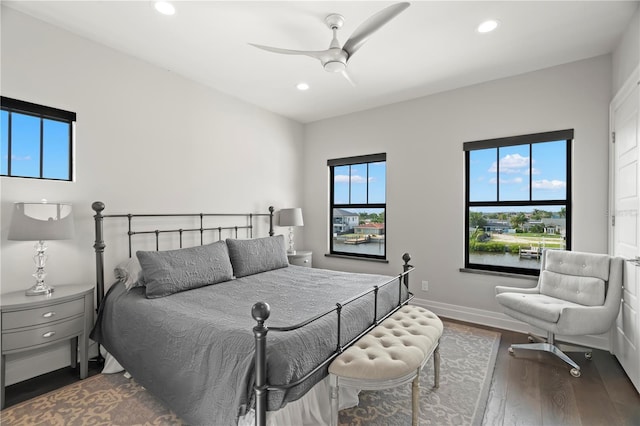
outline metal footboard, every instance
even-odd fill
[[[375,286],[371,289],[341,303],[336,303],[335,307],[298,324],[286,327],[275,327],[269,328],[265,324],[270,315],[270,306],[264,302],[258,302],[253,305],[251,313],[257,324],[253,328],[255,339],[255,382],[254,389],[256,405],[255,410],[255,426],[266,426],[267,399],[268,391],[273,390],[285,390],[296,386],[308,379],[322,369],[326,367],[347,348],[353,344],[379,324],[409,302],[414,297],[409,291],[409,273],[415,268],[409,264],[411,257],[407,252],[403,256],[403,272],[380,286]],[[267,335],[268,331],[279,332],[286,332],[296,330],[333,313],[337,314],[336,349],[333,354],[299,379],[285,385],[268,385],[267,380]],[[343,307],[370,294],[374,295],[373,319],[369,327],[364,330],[344,345],[341,345],[341,317]],[[398,288],[398,301],[396,307],[379,319],[377,311],[379,289],[397,282]],[[408,297],[403,300],[402,291],[403,286],[407,289]]]

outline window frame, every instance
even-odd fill
[[[387,205],[386,200],[387,162],[386,153],[373,154],[348,157],[328,160],[327,164],[329,168],[329,185],[330,189],[329,200],[329,256],[334,256],[381,261],[387,262]],[[382,255],[338,251],[334,249],[333,238],[334,214],[334,209],[364,209],[362,208],[379,209],[383,209],[385,218],[384,223],[384,254]],[[359,203],[335,204],[335,167],[365,165],[367,166],[367,175],[369,169],[368,164],[385,162],[385,196],[384,203],[369,203],[369,184],[367,176],[366,203]]]
[[[74,145],[76,114],[77,113],[2,96],[0,96],[0,110],[7,112],[7,145],[6,173],[0,173],[0,176],[5,177],[71,182],[74,180]],[[39,119],[39,171],[38,176],[23,176],[12,173],[12,117],[13,113],[34,117]],[[48,120],[63,123],[69,126],[68,151],[68,178],[45,177],[45,164],[46,160],[45,155],[44,120]],[[0,161],[5,161],[1,157]]]
[[[465,156],[465,175],[464,264],[465,269],[536,276],[540,274],[538,269],[471,263],[469,259],[470,209],[474,207],[522,207],[551,206],[556,205],[565,207],[565,215],[566,225],[565,242],[566,250],[571,251],[572,233],[572,160],[571,155],[574,136],[574,129],[563,130],[468,142],[462,143]],[[477,150],[529,145],[529,168],[531,172],[533,163],[532,152],[535,143],[566,141],[566,188],[565,199],[547,199],[541,200],[533,198],[533,173],[528,173],[529,185],[529,200],[511,201],[500,201],[500,182],[499,154],[497,154],[496,189],[496,201],[470,201],[470,178],[471,174],[470,153]]]

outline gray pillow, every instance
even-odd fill
[[[226,239],[231,263],[233,267],[234,275],[238,278],[280,268],[286,267],[289,265],[284,242],[284,237],[281,235],[270,237],[245,240]]]
[[[219,241],[211,244],[176,250],[158,251],[138,251],[136,254],[142,269],[142,277],[146,285],[146,298],[156,298],[191,289],[230,280],[234,276],[227,247],[224,241]]]

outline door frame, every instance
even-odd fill
[[[615,199],[614,195],[615,187],[615,147],[613,139],[614,137],[614,111],[626,98],[632,94],[636,86],[640,86],[640,65],[638,65],[628,78],[620,89],[616,94],[610,103],[609,112],[609,133],[608,137],[609,143],[608,153],[609,159],[608,163],[609,169],[609,199],[607,216],[608,218],[608,253],[613,255],[614,246],[613,217],[615,210]]]
[[[615,217],[615,203],[616,171],[615,162],[616,156],[615,152],[616,148],[614,140],[615,122],[615,111],[626,101],[637,92],[639,106],[640,104],[640,64],[634,70],[614,97],[610,103],[609,114],[609,192],[608,221],[608,253],[613,256],[615,249],[614,241],[615,235],[614,223]],[[615,324],[609,332],[609,344],[611,353],[618,358],[616,347],[616,341],[617,333]],[[629,377],[639,393],[640,391],[639,382],[640,378],[636,377],[633,378]],[[636,338],[640,339],[640,329],[635,331],[637,334]],[[637,324],[640,328],[640,318],[637,318]],[[623,366],[627,375],[626,367]],[[637,121],[640,123],[640,116]]]

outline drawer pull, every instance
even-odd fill
[[[309,261],[310,260],[306,259],[305,258],[304,263],[308,263]]]
[[[45,318],[50,318],[56,315],[56,313],[52,311],[48,312],[47,312],[42,315]]]
[[[47,338],[54,336],[57,333],[54,331],[50,331],[45,333],[42,335],[42,337]]]

